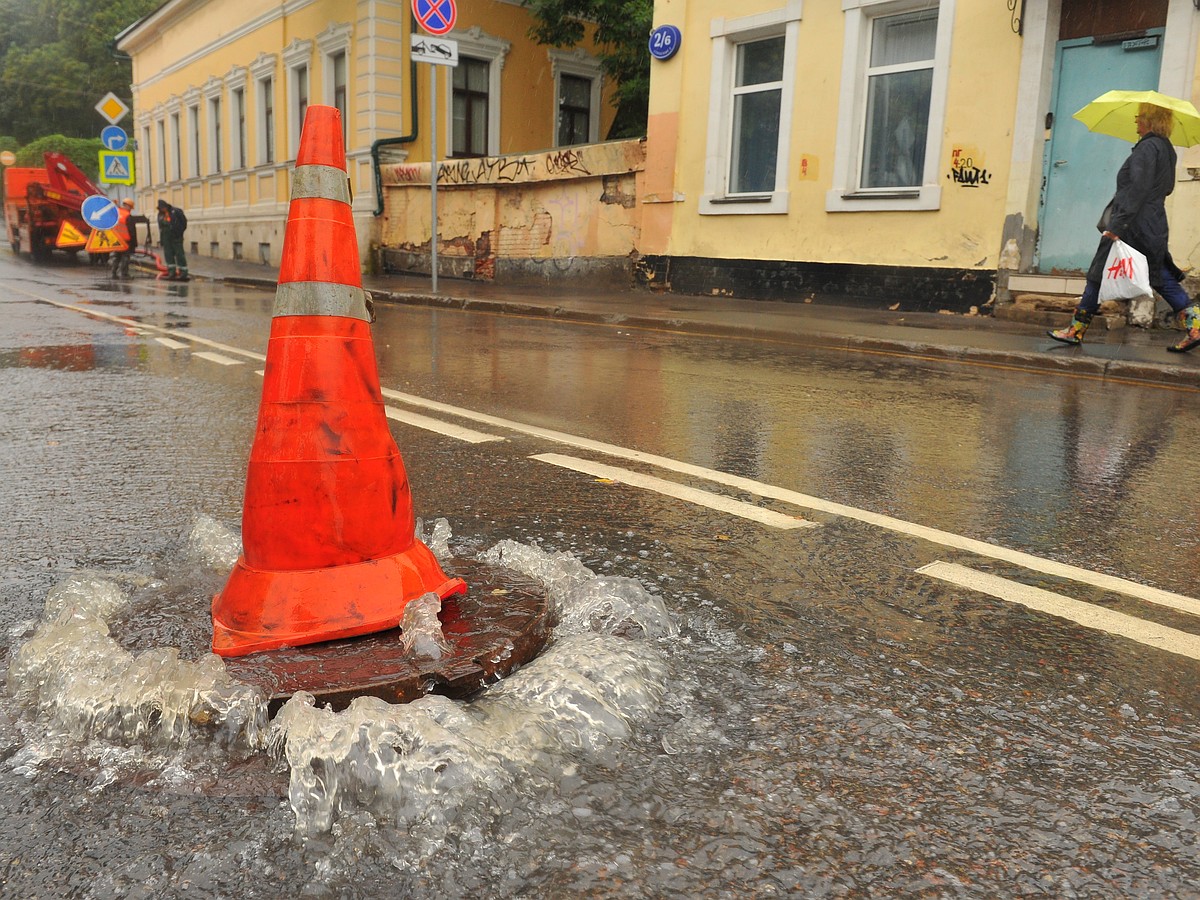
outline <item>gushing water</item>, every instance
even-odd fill
[[[614,765],[623,744],[662,703],[668,662],[656,642],[677,632],[662,600],[631,578],[597,577],[570,554],[551,554],[508,539],[479,555],[480,560],[537,579],[546,589],[559,623],[545,653],[469,703],[432,695],[403,706],[364,696],[341,712],[317,707],[311,694],[298,693],[268,722],[266,699],[258,688],[234,681],[217,655],[181,660],[179,647],[158,647],[133,655],[112,638],[110,627],[129,601],[116,581],[88,575],[75,576],[49,593],[42,622],[10,660],[9,691],[26,716],[56,734],[60,753],[69,745],[97,741],[140,746],[165,755],[202,740],[231,754],[264,753],[286,765],[296,833],[308,838],[366,818],[403,829],[419,846],[415,862],[435,852],[451,837],[486,833],[519,803],[541,793],[584,761]],[[412,653],[435,657],[451,649],[439,629],[437,597],[430,595],[409,603],[403,625],[406,645]],[[190,533],[185,550],[196,565],[226,569],[239,552],[237,538],[210,519],[202,518]],[[448,558],[451,533],[443,518],[422,535],[438,557]],[[30,773],[55,752],[41,745],[25,761]]]

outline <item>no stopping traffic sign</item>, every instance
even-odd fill
[[[428,32],[435,35],[442,35],[453,29],[456,21],[457,12],[454,0],[412,0],[412,10],[420,25]]]

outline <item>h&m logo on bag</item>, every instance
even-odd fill
[[[1132,257],[1124,256],[1117,258],[1106,270],[1107,274],[1109,278],[1133,278],[1134,274],[1134,261]]]

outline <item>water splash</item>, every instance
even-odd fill
[[[180,660],[177,648],[154,648],[134,656],[111,639],[108,624],[90,609],[70,605],[42,624],[13,657],[8,672],[8,688],[14,702],[42,716],[53,730],[74,742],[95,739],[139,743],[163,749],[185,746],[200,735],[224,747],[261,748],[266,727],[266,701],[259,689],[233,681],[220,658],[210,654],[195,662]]]
[[[199,514],[187,538],[185,551],[196,561],[212,569],[226,571],[234,566],[241,552],[241,542],[238,535],[209,516]]]
[[[289,797],[299,835],[328,832],[337,820],[362,809],[418,838],[427,854],[435,852],[451,834],[485,829],[529,796],[538,792],[583,758],[608,761],[616,745],[629,738],[635,722],[647,715],[660,703],[667,669],[661,654],[610,635],[572,635],[468,705],[432,695],[398,707],[374,698],[358,698],[342,713],[317,708],[310,694],[296,694],[271,723],[269,746],[274,754],[285,757],[290,771]]]
[[[511,569],[538,580],[547,590],[558,621],[556,633],[577,633],[592,631],[650,638],[672,637],[678,633],[661,597],[652,594],[636,579],[621,577],[598,577],[574,557],[565,553],[547,553],[537,548],[505,539],[479,556],[482,561]]]
[[[667,681],[667,660],[653,639],[678,633],[662,601],[631,578],[598,578],[570,554],[552,553],[506,539],[478,557],[536,579],[546,587],[560,618],[551,646],[538,657],[467,705],[432,695],[401,707],[362,697],[341,714],[316,707],[311,695],[294,695],[272,722],[269,741],[271,752],[286,759],[290,770],[289,797],[299,835],[326,833],[364,809],[381,820],[404,828],[422,846],[417,862],[436,852],[453,835],[478,834],[585,759],[613,765],[620,746],[660,706]]]
[[[114,641],[109,628],[129,602],[117,583],[93,576],[75,576],[49,593],[43,621],[11,658],[7,683],[16,707],[28,711],[47,734],[116,751],[91,753],[89,759],[148,759],[142,750],[168,752],[203,742],[231,753],[265,752],[288,765],[288,796],[298,836],[335,835],[364,821],[394,825],[417,842],[420,852],[403,854],[415,864],[466,834],[480,835],[584,761],[615,765],[623,743],[662,705],[668,665],[658,641],[678,632],[662,600],[632,578],[598,577],[568,553],[551,553],[506,539],[479,556],[482,562],[511,569],[543,583],[560,620],[546,652],[468,704],[432,695],[403,706],[363,697],[341,712],[317,707],[311,695],[297,693],[269,723],[261,691],[231,679],[221,658],[208,653],[194,662],[180,659],[178,647],[159,647],[134,655]],[[183,552],[194,563],[223,571],[236,559],[240,544],[233,532],[201,516],[184,540]],[[403,626],[412,652],[433,655],[449,650],[437,619],[439,601],[432,595],[409,604]],[[9,763],[31,774],[62,750],[53,743],[31,738]],[[418,531],[442,559],[451,558],[449,523],[443,518]],[[119,765],[105,763],[96,782],[100,790],[118,776]]]
[[[441,608],[441,599],[436,593],[430,592],[410,602],[405,606],[400,624],[401,632],[400,641],[406,653],[438,660],[453,649],[442,630],[438,615]]]

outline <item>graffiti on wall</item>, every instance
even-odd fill
[[[534,160],[529,157],[486,157],[467,160],[442,162],[438,166],[438,184],[467,185],[486,183],[512,182],[533,172]]]
[[[454,187],[471,187],[493,184],[588,178],[601,174],[640,170],[645,150],[637,143],[566,148],[537,154],[445,160],[437,164],[438,184]],[[380,168],[384,184],[397,186],[427,184],[430,179],[430,163],[401,163]]]
[[[576,150],[564,150],[549,154],[545,158],[545,164],[547,173],[552,175],[570,173],[568,174],[588,175],[592,174],[588,168],[582,153]]]
[[[981,156],[974,148],[963,146],[957,146],[952,149],[949,174],[946,176],[956,185],[967,188],[976,188],[990,183],[992,175],[982,164]]]

